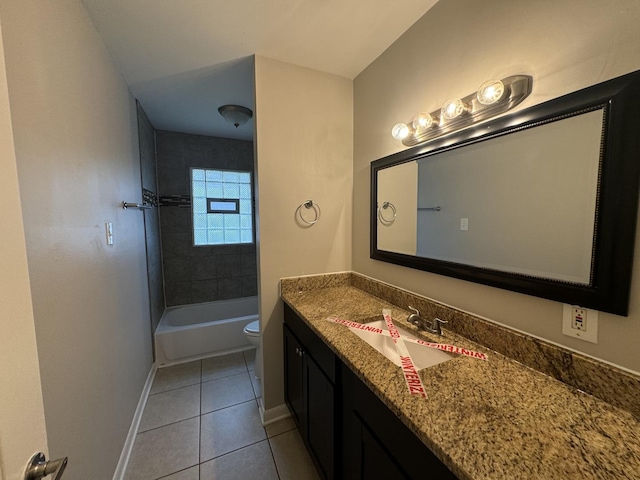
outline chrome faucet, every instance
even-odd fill
[[[420,317],[419,311],[409,305],[409,309],[414,312],[408,316],[407,321],[412,324],[418,327],[419,330],[423,330],[428,332],[434,334],[441,336],[442,335],[441,324],[446,324],[447,322],[440,319],[436,317],[431,323],[429,321]]]

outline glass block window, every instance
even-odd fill
[[[251,172],[191,168],[191,176],[194,246],[248,243],[253,243],[254,239],[253,230],[252,189]]]

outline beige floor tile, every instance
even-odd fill
[[[213,357],[202,360],[202,382],[210,381],[211,380],[241,373],[246,372],[247,370],[242,352],[240,352],[221,356]]]
[[[273,437],[280,434],[287,432],[296,428],[295,421],[294,423],[293,417],[288,417],[273,423],[265,426],[266,431],[269,438]]]
[[[316,470],[297,430],[292,430],[269,439],[280,478],[280,480],[319,480],[320,478]]]
[[[201,416],[200,462],[203,462],[266,439],[265,430],[262,426],[258,410],[254,401],[244,403],[223,409]]]
[[[156,394],[149,396],[144,411],[139,428],[139,432],[143,432],[155,428],[200,415],[200,385],[197,384]]]
[[[255,370],[255,363],[256,349],[253,349],[245,351],[242,352],[244,357],[245,362],[248,370],[252,371]]]
[[[199,480],[199,465],[193,467],[159,479],[160,480]]]
[[[245,372],[240,374],[213,380],[202,384],[201,413],[203,414],[207,413],[251,400],[255,398],[254,391],[250,382],[249,374]]]
[[[199,417],[196,417],[152,430],[137,435],[125,477],[126,480],[154,480],[185,469],[198,464]]]
[[[263,441],[230,453],[200,465],[200,480],[245,480],[252,479],[267,480],[278,480],[278,474],[276,470],[271,450],[267,441]]]
[[[151,390],[150,395],[170,390],[200,383],[201,369],[201,361],[196,361],[157,369]]]

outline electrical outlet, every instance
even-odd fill
[[[468,218],[461,218],[460,223],[460,230],[463,231],[467,231],[468,229]]]
[[[585,332],[587,331],[587,319],[588,315],[587,310],[579,307],[572,306],[571,311],[571,328],[577,330]]]
[[[563,319],[562,334],[593,343],[597,343],[598,331],[598,311],[581,307],[563,304]]]

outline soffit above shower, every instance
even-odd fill
[[[139,99],[155,128],[159,129],[250,140],[253,132],[252,122],[238,129],[226,124],[216,111],[221,104],[238,104],[254,109],[253,58],[255,54],[353,79],[438,1],[436,0],[353,0],[348,2],[336,0],[311,1],[307,0],[245,0],[238,2],[224,2],[208,0],[82,0],[94,24],[135,96]]]

